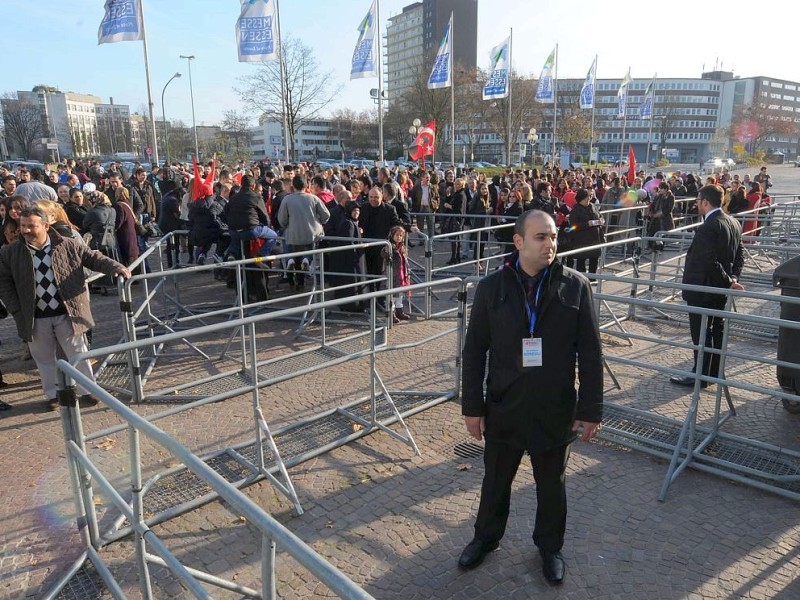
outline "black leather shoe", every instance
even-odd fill
[[[89,394],[79,396],[79,403],[82,408],[92,407],[98,405],[98,400],[93,396]]]
[[[695,383],[695,377],[686,377],[672,376],[669,381],[674,384],[683,386],[688,387],[694,387]],[[702,389],[708,387],[709,383],[701,380],[700,384]]]
[[[540,549],[539,550],[542,560],[542,568],[543,574],[547,581],[556,584],[562,584],[565,572],[565,563],[561,552],[550,552]]]
[[[495,550],[499,547],[499,542],[486,543],[480,540],[474,539],[466,546],[459,559],[458,564],[460,568],[467,570],[472,569],[480,565],[487,554]]]

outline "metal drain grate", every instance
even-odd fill
[[[466,441],[468,442],[462,442],[455,445],[453,451],[456,456],[463,459],[470,459],[482,457],[484,453],[484,448],[482,445],[472,442]]]
[[[713,465],[723,476],[727,473],[741,475],[759,484],[771,486],[776,490],[800,495],[800,458],[780,450],[758,447],[745,438],[727,435],[719,436],[707,446],[697,460],[705,465]],[[604,439],[634,449],[642,449],[669,459],[672,455],[680,433],[682,422],[664,417],[631,412],[620,406],[606,402],[604,409],[603,429],[599,435]],[[704,437],[711,430],[697,425],[697,437]],[[742,472],[742,469],[748,469],[757,473]]]
[[[104,592],[105,588],[101,578],[100,578],[91,562],[87,560],[81,568],[67,582],[58,597],[61,600],[99,600],[105,596]]]

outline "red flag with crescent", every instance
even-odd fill
[[[416,148],[411,156],[412,160],[418,160],[426,156],[434,154],[435,139],[435,129],[436,125],[435,120],[430,122],[419,130],[413,145]]]

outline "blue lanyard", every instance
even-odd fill
[[[537,320],[537,313],[536,308],[538,305],[541,291],[543,283],[548,273],[549,267],[547,267],[544,272],[538,284],[533,307],[531,307],[528,301],[528,295],[526,290],[525,293],[525,306],[529,322],[529,333],[532,338]],[[517,269],[520,270],[519,258],[516,264]]]

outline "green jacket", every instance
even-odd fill
[[[72,323],[75,335],[83,333],[94,326],[85,275],[84,268],[110,275],[122,266],[115,261],[73,239],[64,238],[51,228],[49,232],[52,248],[52,266],[59,294]],[[17,242],[0,248],[0,298],[15,320],[20,338],[27,342],[32,340],[32,335],[35,311],[35,278],[33,268],[33,260],[24,240],[20,238]]]

